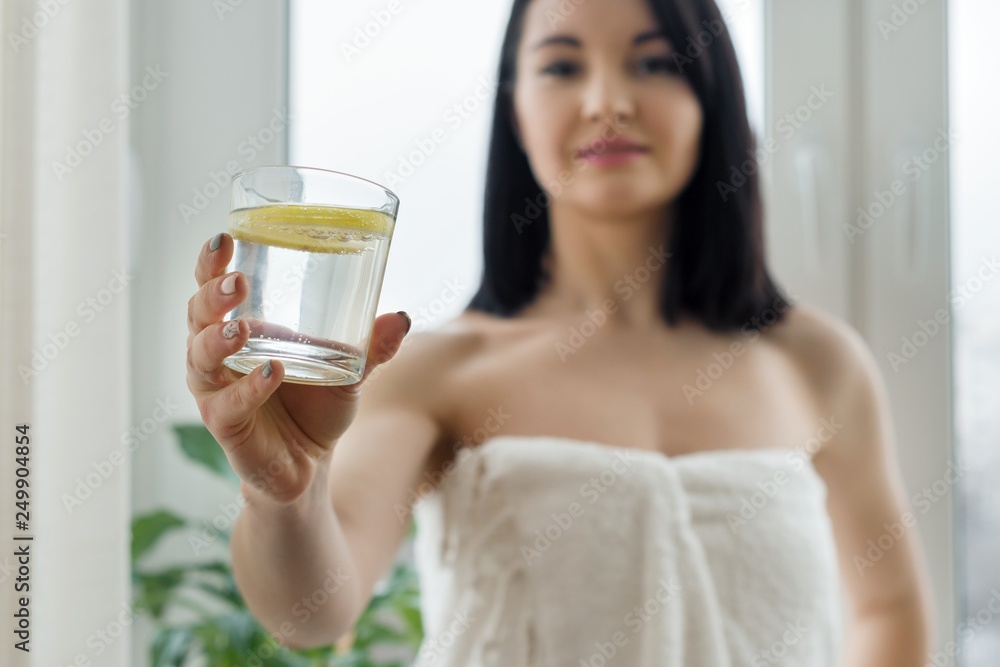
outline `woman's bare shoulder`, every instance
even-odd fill
[[[800,368],[825,404],[837,398],[842,391],[861,375],[870,374],[876,364],[872,353],[862,335],[848,322],[814,305],[800,303],[788,311],[787,316],[780,326],[775,327],[769,338],[784,351]]]
[[[440,396],[448,381],[471,359],[476,358],[488,348],[491,337],[495,334],[497,323],[502,320],[483,313],[465,311],[432,329],[410,331],[393,358],[375,370],[367,381],[378,386],[373,392],[384,398],[391,398],[409,403],[426,403],[434,396]]]

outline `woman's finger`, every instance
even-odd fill
[[[232,237],[222,232],[208,240],[203,246],[199,255],[195,270],[195,279],[200,287],[210,280],[224,274],[233,252],[234,244]]]
[[[188,304],[188,324],[190,336],[195,336],[204,328],[221,321],[225,315],[245,300],[249,289],[246,278],[238,272],[233,272],[228,274],[214,278],[206,283],[193,295]]]
[[[187,362],[188,386],[198,398],[200,393],[216,391],[240,378],[243,374],[225,366],[222,360],[241,349],[245,342],[249,331],[247,325],[238,320],[221,323],[205,328],[194,337],[188,350]]]

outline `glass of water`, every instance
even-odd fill
[[[362,377],[399,204],[398,196],[378,184],[340,172],[290,166],[271,166],[248,169],[236,175],[232,185],[232,200],[228,231],[235,240],[234,257],[227,271],[241,271],[251,285],[248,298],[223,319],[242,319],[250,325],[250,337],[243,348],[223,361],[228,367],[246,374],[272,358],[283,362],[286,382],[314,385],[346,385],[358,382]]]

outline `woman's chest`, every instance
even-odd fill
[[[448,432],[446,441],[454,446],[474,446],[495,435],[552,435],[620,446],[656,450],[670,456],[704,450],[769,447],[799,448],[821,427],[822,412],[795,359],[762,339],[754,341],[737,336],[679,343],[608,337],[589,341],[567,353],[557,336],[540,337],[491,349],[453,372],[446,391],[442,420]]]

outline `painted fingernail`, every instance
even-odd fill
[[[230,339],[234,338],[239,335],[239,319],[234,319],[227,323],[223,330],[223,335],[226,339]]]
[[[235,293],[236,287],[236,281],[238,274],[233,273],[228,276],[225,279],[221,284],[221,292],[226,295],[231,295]]]
[[[404,335],[409,332],[412,326],[412,321],[409,315],[404,311],[397,311],[397,314],[401,315],[406,318],[407,322],[406,331],[405,329]]]
[[[210,251],[214,252],[214,251],[218,250],[221,244],[223,238],[223,234],[219,233],[214,237],[211,240],[209,247]]]
[[[273,371],[270,359],[263,365],[262,376],[265,378],[269,377]]]

